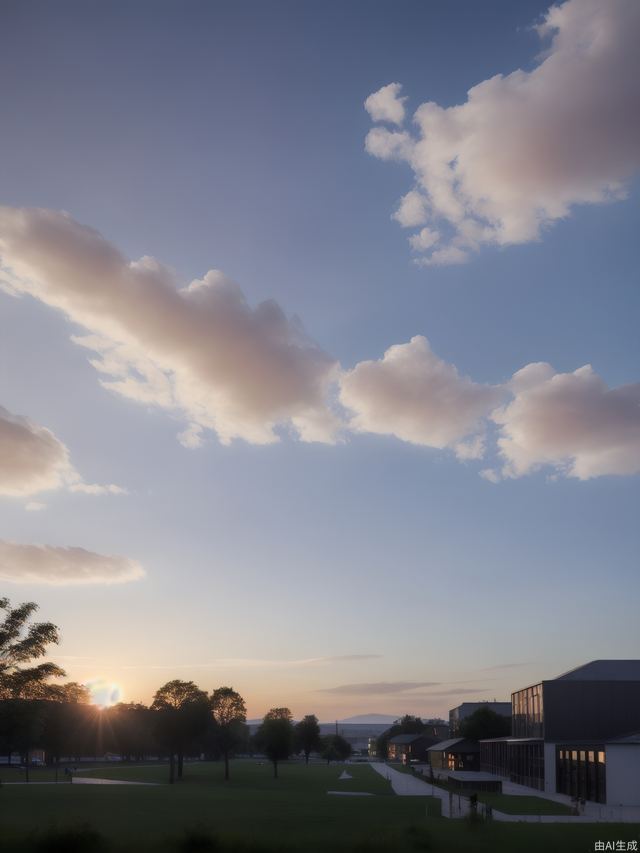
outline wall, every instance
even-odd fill
[[[606,789],[607,805],[614,806],[622,805],[631,806],[640,806],[640,744],[626,745],[613,745],[609,744],[605,746],[606,758]]]

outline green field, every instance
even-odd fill
[[[569,806],[540,797],[478,792],[478,801],[489,805],[494,809],[510,815],[570,815],[572,810]],[[391,767],[401,772],[412,774],[412,768],[398,763],[390,763]],[[448,786],[443,783],[432,783],[446,790],[450,790]],[[428,777],[416,774],[416,778],[420,778],[429,783]],[[457,790],[452,789],[454,796],[458,794]]]
[[[247,760],[233,762],[231,783],[224,783],[221,763],[186,764],[184,781],[172,786],[166,785],[167,766],[106,766],[88,772],[95,776],[161,783],[153,786],[93,786],[73,784],[3,785],[0,789],[0,851],[54,851],[100,853],[101,849],[142,853],[178,851],[299,851],[321,853],[354,851],[377,853],[408,853],[419,850],[503,853],[585,853],[594,849],[594,841],[603,838],[639,840],[637,827],[507,824],[471,825],[465,821],[449,821],[436,816],[437,808],[427,817],[431,798],[393,796],[389,784],[367,765],[347,765],[354,780],[339,782],[341,766],[282,764],[279,779],[274,779],[270,765]],[[40,834],[52,828],[74,827],[88,824],[106,839],[104,849],[92,838],[82,847],[68,839],[47,845]],[[329,796],[327,790],[369,791],[374,796],[356,797]],[[185,837],[188,829],[219,837],[217,844],[210,840]]]

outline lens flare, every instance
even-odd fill
[[[101,708],[108,708],[118,703],[122,698],[122,691],[119,685],[108,682],[103,679],[98,678],[84,683],[89,690],[91,699],[91,703]]]

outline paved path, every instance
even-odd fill
[[[383,763],[376,762],[369,765],[379,774],[390,781],[394,792],[401,796],[430,796],[440,799],[442,817],[462,817],[468,813],[469,806],[466,798],[455,795],[451,798],[452,809],[450,809],[450,799],[449,792],[407,773],[398,771]]]
[[[84,777],[74,776],[73,784],[92,785],[121,785],[152,786],[156,786],[158,783],[119,780],[82,776]]]
[[[470,810],[470,804],[468,798],[454,793],[450,800],[449,792],[409,774],[397,771],[384,763],[372,763],[371,767],[391,782],[394,792],[402,796],[434,796],[441,800],[442,817],[458,819],[467,816]],[[581,815],[536,815],[532,814],[516,815],[503,813],[494,809],[492,813],[494,820],[506,822],[555,823],[584,823],[609,822],[640,823],[640,807],[618,807],[606,806],[595,803],[586,803],[584,811]],[[534,796],[570,805],[572,800],[564,795],[547,793],[513,783],[504,780],[503,785],[503,793],[513,796]],[[480,803],[479,810],[483,810]]]

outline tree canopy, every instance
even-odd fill
[[[461,720],[459,727],[459,733],[461,737],[473,740],[479,740],[489,738],[505,737],[511,734],[511,722],[510,718],[499,714],[488,707],[481,707],[465,718]]]
[[[34,665],[28,665],[46,654],[48,645],[59,643],[59,634],[56,626],[51,622],[29,623],[38,606],[35,602],[26,602],[12,608],[8,598],[0,598],[0,611],[4,611],[4,616],[0,625],[0,699],[22,699],[49,698],[48,693],[52,686],[47,684],[49,678],[62,677],[66,674],[57,664],[45,662]]]
[[[229,780],[229,757],[231,753],[246,737],[246,706],[242,696],[230,687],[220,687],[213,691],[210,702],[215,726],[213,734],[214,739],[223,755],[225,762],[225,780]]]
[[[194,739],[204,736],[210,716],[210,707],[208,695],[192,681],[185,682],[177,679],[166,683],[156,692],[150,709],[158,713],[154,718],[156,733],[159,740],[169,751],[170,766],[169,771],[169,782],[173,783],[175,779],[175,755],[178,759],[177,777],[182,779],[185,751]]]
[[[321,755],[327,762],[334,761],[343,761],[351,755],[352,747],[345,738],[337,734],[333,734],[322,739]]]
[[[287,708],[273,708],[265,716],[261,725],[256,734],[256,743],[274,765],[274,776],[278,778],[278,763],[289,758],[293,751],[293,739],[294,731],[291,711]]]
[[[294,742],[296,751],[304,753],[305,761],[308,765],[310,752],[319,751],[321,747],[321,743],[320,728],[318,719],[314,714],[304,716],[301,721],[296,724],[294,734]]]

